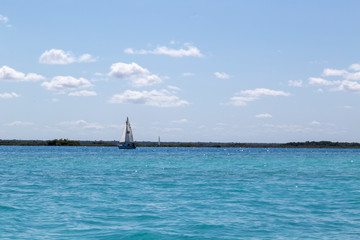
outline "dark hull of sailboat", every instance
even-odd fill
[[[126,144],[122,145],[124,144],[119,144],[118,147],[120,149],[136,149],[136,147],[134,144],[128,145],[129,144],[124,145]]]

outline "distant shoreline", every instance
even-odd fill
[[[360,143],[354,142],[342,142],[320,141],[308,141],[304,142],[299,142],[277,143],[242,143],[230,142],[226,143],[220,142],[162,142],[160,146],[163,147],[198,147],[233,148],[333,148],[337,149],[341,148],[360,149]],[[62,139],[55,139],[53,140],[0,140],[0,145],[5,146],[5,145],[10,146],[94,146],[113,147],[117,146],[118,142],[116,141],[85,141]],[[135,142],[136,146],[141,147],[158,147],[158,142],[143,141]]]

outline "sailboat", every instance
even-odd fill
[[[120,149],[135,149],[136,147],[134,141],[132,132],[130,124],[129,119],[127,118],[125,127],[121,138],[119,142],[118,147]]]

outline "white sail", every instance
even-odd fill
[[[125,125],[124,130],[120,139],[120,143],[133,143],[134,141],[131,127],[128,117]]]
[[[125,141],[126,130],[126,126],[125,124],[124,129],[122,135],[119,142],[122,143],[126,142]]]
[[[135,149],[136,147],[135,143],[134,142],[132,130],[130,124],[129,119],[127,118],[123,133],[122,135],[119,143],[118,146],[119,149]]]

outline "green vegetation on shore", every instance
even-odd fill
[[[15,145],[24,146],[81,146],[80,141],[71,140],[63,139],[56,139],[52,140],[49,140],[45,141],[41,140],[0,140],[0,145],[6,145],[17,146]]]
[[[53,140],[47,141],[47,145],[52,146],[79,146],[81,145],[79,141],[70,140],[64,139],[55,139]]]
[[[232,148],[360,148],[360,143],[352,142],[342,142],[320,141],[308,141],[304,142],[275,143],[231,143],[209,142],[165,142],[161,143],[161,147],[209,147]],[[104,146],[113,147],[118,145],[117,141],[83,141],[63,139],[55,139],[53,140],[0,140],[0,145],[11,145],[13,146],[17,145],[24,146]],[[136,142],[136,146],[141,147],[157,147],[158,142]]]

